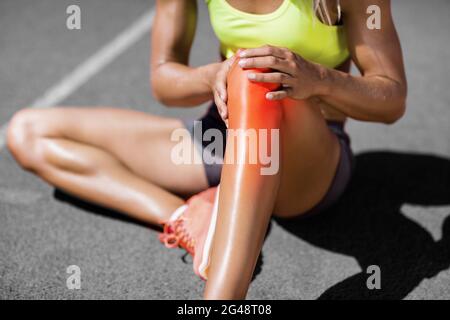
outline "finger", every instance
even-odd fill
[[[226,104],[220,97],[217,93],[215,93],[214,98],[215,103],[219,113],[222,119],[224,120],[228,118],[227,108]]]
[[[276,73],[248,73],[247,76],[248,79],[254,82],[276,83],[281,84],[290,84],[292,81],[292,76],[289,75],[285,73],[280,73],[274,72]]]
[[[239,54],[245,50],[246,49],[242,48],[240,48],[236,51],[235,55],[237,56],[241,55]]]
[[[293,74],[293,69],[291,64],[286,60],[278,58],[274,56],[265,56],[263,57],[259,57],[240,59],[239,66],[243,68],[269,68],[273,69],[289,74]]]
[[[291,88],[286,88],[284,89],[279,91],[275,91],[267,93],[266,95],[266,99],[271,100],[280,100],[285,98],[289,96],[292,90]]]
[[[217,75],[216,85],[216,89],[218,92],[221,99],[225,102],[227,101],[227,76],[230,69],[236,58],[235,56],[232,56],[228,59],[227,59],[222,69]]]
[[[229,58],[227,60],[228,67],[230,68],[232,64],[233,64],[236,59],[237,54],[238,56],[239,50],[238,53],[234,55],[233,55]]]
[[[268,45],[257,48],[254,48],[246,49],[240,52],[239,53],[239,57],[242,58],[254,57],[269,56],[274,56],[280,58],[285,58],[286,56],[286,49]]]
[[[217,80],[215,88],[215,90],[222,101],[223,100],[225,103],[227,100],[227,96],[226,81],[226,77],[222,78]]]
[[[226,102],[227,98],[227,80],[228,68],[226,68],[224,67],[217,75],[215,87],[215,89],[218,93],[222,100]]]

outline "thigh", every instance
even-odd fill
[[[327,192],[333,180],[338,165],[340,153],[340,145],[338,140],[328,127],[318,107],[308,102],[286,99],[283,103],[283,120],[281,128],[281,175],[279,191],[275,206],[275,215],[283,217],[292,217],[308,211],[320,202]]]
[[[202,163],[175,164],[171,156],[173,149],[177,143],[170,138],[175,130],[184,128],[183,123],[177,119],[156,116],[137,111],[117,108],[51,108],[49,109],[36,110],[36,123],[44,123],[39,128],[39,134],[43,136],[63,138],[98,147],[110,153],[133,172],[145,179],[170,191],[185,194],[191,194],[207,188],[207,182]],[[195,151],[191,140],[192,148]]]

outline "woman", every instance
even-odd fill
[[[176,143],[169,138],[176,129],[186,128],[193,133],[194,122],[153,116],[130,110],[109,108],[54,108],[39,110],[23,109],[13,117],[8,132],[8,147],[21,166],[33,172],[49,183],[85,199],[123,212],[133,217],[166,228],[160,238],[169,246],[181,245],[194,255],[194,268],[199,275],[208,279],[203,296],[208,299],[245,298],[271,215],[286,218],[300,217],[318,213],[333,204],[344,191],[352,172],[352,155],[344,125],[347,117],[362,121],[393,123],[404,114],[407,88],[400,45],[392,19],[389,0],[275,0],[271,1],[207,0],[212,25],[220,41],[223,61],[195,68],[188,65],[189,53],[195,32],[197,9],[195,0],[158,0],[152,38],[151,79],[153,93],[164,105],[192,107],[212,99],[216,102],[200,120],[204,131],[214,127],[225,133],[227,122],[230,129],[271,128],[280,129],[280,168],[275,174],[261,175],[257,170],[262,164],[227,163],[223,166],[205,163],[175,164],[170,157]],[[368,29],[366,8],[376,4],[381,10],[381,29]],[[260,106],[238,99],[239,91],[256,90],[251,98],[261,102]],[[217,185],[220,179],[220,192],[212,188],[190,199],[187,204],[179,195],[189,196]],[[349,75],[350,60],[354,62],[363,76]],[[193,137],[192,143],[200,152],[206,144]],[[238,143],[246,147],[245,137],[236,136]],[[242,156],[247,156],[248,150],[244,148]],[[216,193],[220,199],[214,203]]]

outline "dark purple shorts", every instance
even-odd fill
[[[349,182],[353,172],[354,162],[354,157],[350,145],[350,139],[344,128],[344,123],[335,121],[327,121],[328,128],[335,134],[339,141],[341,147],[340,158],[333,180],[327,192],[321,201],[313,208],[306,213],[302,214],[301,217],[304,217],[316,214],[328,208],[336,202],[345,190]],[[196,120],[201,122],[201,137],[206,130],[213,128],[221,131],[223,139],[223,145],[225,150],[226,138],[226,127],[219,114],[216,107],[213,103],[201,118]],[[222,164],[208,164],[204,163],[204,166],[208,182],[211,187],[219,184],[222,168]],[[201,152],[207,151],[206,146],[212,142],[208,141],[198,140],[194,134],[194,120],[184,120],[184,124],[194,139],[194,143]],[[210,155],[212,158],[216,155]]]

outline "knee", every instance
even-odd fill
[[[40,122],[39,110],[23,109],[15,113],[10,122],[7,129],[7,136],[6,138],[7,146],[11,153],[20,165],[25,169],[32,169],[36,163],[37,143],[42,131],[39,127],[42,127],[44,124]]]
[[[268,71],[261,69],[249,69],[245,70],[235,65],[231,71],[228,81],[228,109],[230,126],[240,126],[262,128],[278,128],[282,125],[283,115],[283,110],[281,101],[271,100],[267,100],[267,94],[271,91],[276,90],[279,86],[278,84],[257,82],[253,82],[248,79],[248,73],[262,73]]]

